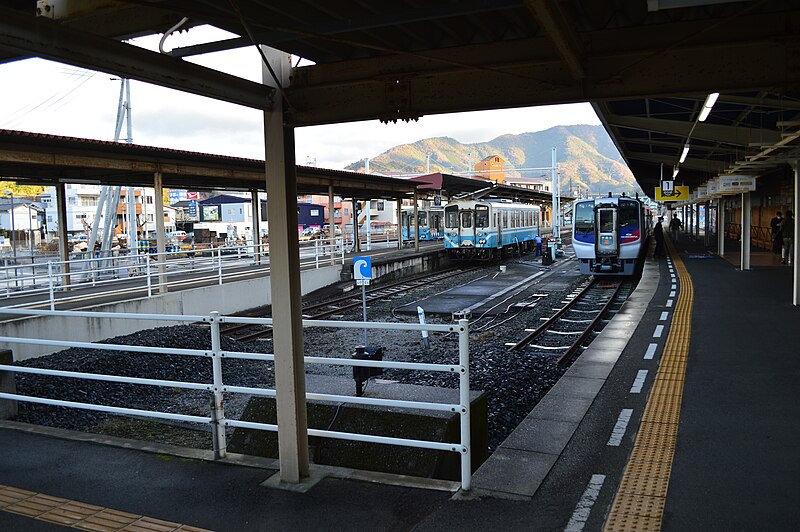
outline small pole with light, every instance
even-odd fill
[[[15,235],[14,202],[14,198],[13,191],[7,189],[3,192],[10,197],[10,208],[11,228],[11,232],[12,252],[14,260],[14,275],[16,280],[17,274],[16,264],[17,260],[16,252]]]

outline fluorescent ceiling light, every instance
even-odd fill
[[[675,166],[673,172],[672,176],[673,178],[677,176],[679,172],[679,167]]]
[[[702,122],[706,120],[718,97],[719,97],[719,93],[712,93],[708,95],[698,118],[698,120]]]
[[[683,150],[681,156],[679,160],[679,163],[684,163],[687,157],[690,147],[689,143],[687,143],[683,148]]]

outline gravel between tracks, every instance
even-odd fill
[[[550,293],[535,306],[503,324],[482,331],[489,318],[473,321],[470,326],[470,380],[472,389],[487,391],[489,399],[489,447],[492,452],[529,412],[565,371],[554,363],[558,357],[509,352],[505,344],[521,339],[524,328],[537,326],[583,278],[577,276],[568,283],[556,284],[551,292],[545,280],[535,289]],[[18,393],[81,402],[204,416],[209,415],[209,393],[162,387],[21,374],[16,374]],[[207,358],[176,355],[159,355],[118,351],[71,348],[58,353],[17,363],[24,366],[191,382],[211,383],[211,362]],[[141,418],[133,419],[97,412],[19,402],[17,421],[209,449],[210,433],[202,430],[188,430],[180,423],[162,423]],[[384,346],[386,360],[438,363],[458,363],[458,340],[456,335],[432,334],[430,350],[422,349],[418,333],[395,331],[369,331],[369,344]],[[106,343],[174,348],[206,349],[210,348],[210,331],[206,328],[185,325],[152,329],[110,339]],[[452,277],[431,287],[423,287],[393,298],[371,303],[367,313],[370,321],[417,321],[416,315],[396,313],[399,307],[487,274],[484,270]],[[355,346],[363,343],[363,331],[307,328],[304,334],[307,356],[349,357]],[[274,387],[274,368],[271,362],[226,359],[222,361],[225,384],[252,387]],[[458,378],[448,374],[385,370],[382,378],[406,383],[457,388]],[[229,351],[272,352],[272,341],[245,343],[222,337],[222,348]],[[241,414],[247,398],[237,394],[226,397],[226,417],[237,418]],[[346,367],[311,364],[306,366],[309,373],[350,376],[352,371]],[[360,307],[335,319],[361,320]],[[427,323],[449,323],[449,317],[428,315]]]

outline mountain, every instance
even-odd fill
[[[463,144],[453,138],[445,137],[428,138],[409,144],[398,145],[375,157],[370,159],[370,173],[424,173],[426,169],[426,154],[430,153],[430,172],[458,173],[462,176],[469,166],[490,155],[498,155],[506,160],[506,175],[533,178],[544,176],[549,180],[551,174],[545,169],[551,167],[551,147],[557,148],[557,158],[562,192],[568,194],[579,189],[593,194],[622,193],[634,194],[641,191],[633,176],[603,127],[599,125],[573,125],[555,127],[542,131],[514,135],[506,134],[484,143]],[[363,171],[364,161],[349,164],[345,169],[353,171]]]

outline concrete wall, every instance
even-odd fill
[[[271,304],[271,291],[268,276],[253,279],[180,291],[92,307],[91,311],[102,312],[155,314],[206,315],[213,310],[224,314],[231,314],[249,309]],[[0,336],[54,340],[94,342],[155,327],[178,324],[177,322],[99,318],[84,318],[64,316],[44,316],[40,317],[22,318],[0,324]],[[301,285],[303,295],[340,281],[341,265],[301,271]],[[65,348],[58,346],[0,343],[0,349],[13,349],[15,360],[22,360],[56,352]]]

